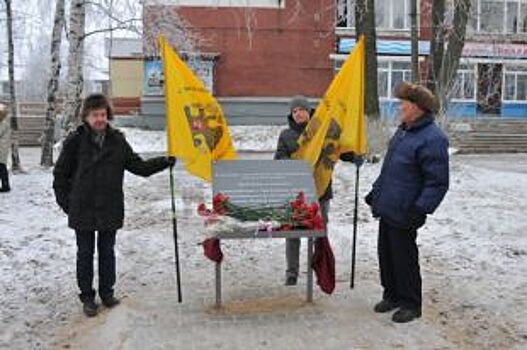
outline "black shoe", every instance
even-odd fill
[[[297,276],[287,276],[286,278],[285,285],[288,286],[293,286],[297,284]]]
[[[3,187],[1,188],[0,189],[0,193],[7,192],[9,192],[11,190],[10,187]]]
[[[378,313],[385,313],[394,310],[400,306],[397,304],[399,303],[384,299],[378,303],[374,306],[374,311]]]
[[[421,311],[419,310],[407,308],[402,308],[393,314],[392,318],[392,322],[393,321],[397,323],[406,323],[421,317]]]
[[[98,306],[97,305],[93,300],[88,300],[90,301],[85,301],[83,304],[83,311],[85,315],[89,317],[93,317],[97,315],[98,310]]]
[[[111,308],[120,304],[120,300],[114,297],[115,296],[109,296],[111,297],[107,297],[101,298],[102,302],[103,305],[108,308]]]

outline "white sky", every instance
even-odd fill
[[[31,64],[48,65],[49,57],[49,45],[55,6],[55,0],[13,0],[15,58],[16,74],[17,78],[23,77],[26,66]],[[86,60],[85,79],[96,79],[107,78],[108,70],[108,61],[105,56],[104,45],[104,38],[109,37],[109,33],[101,33],[88,37],[85,44]],[[140,17],[140,0],[95,0],[105,4],[113,2],[115,16],[122,18]],[[5,14],[4,1],[0,1],[0,80],[4,80],[7,75],[7,47]],[[87,13],[86,27],[88,32],[95,29],[109,28],[109,20],[100,14],[94,14]],[[61,52],[64,62],[67,56],[67,41],[63,32],[63,41]],[[125,31],[115,31],[113,37],[133,36],[133,33]],[[68,23],[68,9],[65,17]],[[65,0],[68,8],[69,0]]]

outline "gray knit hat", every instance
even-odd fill
[[[297,95],[292,98],[290,102],[290,111],[294,111],[293,110],[298,107],[301,107],[306,110],[309,111],[311,110],[311,106],[307,98],[301,95]]]

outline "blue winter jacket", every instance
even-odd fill
[[[436,124],[432,114],[426,114],[410,127],[400,126],[390,141],[389,146],[380,174],[374,184],[372,190],[365,200],[372,206],[373,215],[381,218],[393,226],[404,228],[416,229],[424,224],[427,214],[432,214],[442,201],[449,187],[449,169],[448,140],[446,136]]]

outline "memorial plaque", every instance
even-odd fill
[[[213,163],[213,194],[222,193],[228,196],[234,204],[247,207],[278,206],[286,204],[297,196],[299,192],[304,192],[307,202],[317,201],[312,173],[310,167],[306,162],[298,160],[236,160],[234,161],[219,161]]]
[[[302,191],[308,203],[317,201],[317,199],[312,172],[309,164],[300,160],[248,160],[218,161],[213,163],[213,195],[221,193],[229,197],[229,201],[235,205],[247,208],[285,208]],[[291,231],[263,231],[250,234],[239,232],[220,233],[217,238],[275,238],[322,237],[326,234],[324,230],[309,230],[300,229]]]

